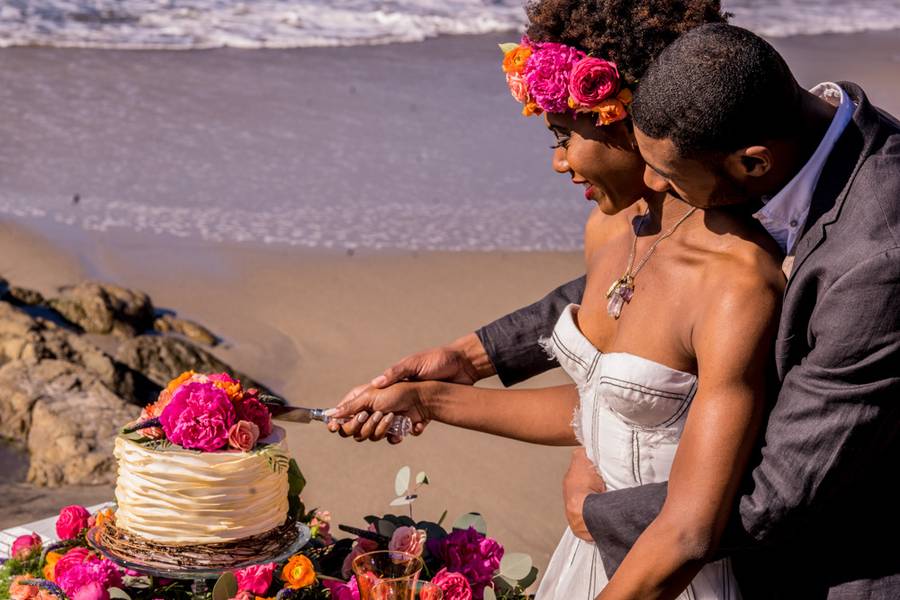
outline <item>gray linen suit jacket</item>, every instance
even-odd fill
[[[796,244],[793,271],[787,285],[774,355],[780,391],[771,408],[762,443],[721,544],[718,556],[732,555],[744,598],[826,598],[831,599],[900,598],[900,485],[896,480],[900,463],[900,122],[870,104],[861,88],[853,83],[839,83],[857,104],[855,115],[830,155],[815,190],[805,231]],[[554,366],[535,342],[550,332],[563,305],[580,301],[585,286],[583,277],[560,287],[542,300],[477,331],[503,382],[509,385]],[[585,520],[600,549],[608,575],[612,575],[636,539],[658,513],[665,499],[666,484],[655,484],[589,496],[583,508]]]

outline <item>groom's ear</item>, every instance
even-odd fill
[[[751,146],[735,151],[727,156],[725,166],[730,175],[741,182],[751,178],[761,178],[772,170],[774,163],[774,158],[771,149],[765,146]]]

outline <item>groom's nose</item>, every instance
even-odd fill
[[[651,189],[657,192],[669,192],[672,188],[668,179],[662,176],[648,165],[645,168],[643,179],[646,186]]]

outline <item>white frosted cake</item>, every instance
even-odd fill
[[[173,447],[157,450],[121,436],[116,439],[114,453],[118,463],[116,526],[152,542],[164,544],[205,544],[232,541],[268,532],[284,524],[288,513],[288,471],[273,468],[272,454],[288,455],[284,430],[276,426],[269,437],[259,441],[267,446],[264,451],[199,452]]]

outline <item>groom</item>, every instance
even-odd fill
[[[703,26],[682,36],[663,52],[640,83],[633,108],[636,138],[648,166],[644,181],[656,191],[667,191],[692,205],[752,212],[786,252],[785,270],[789,277],[774,355],[780,391],[773,403],[761,448],[718,551],[705,550],[704,559],[732,555],[744,598],[900,598],[900,554],[894,546],[900,532],[900,494],[894,476],[900,463],[900,123],[870,104],[862,89],[851,83],[822,83],[809,92],[799,87],[784,61],[768,43],[748,31],[726,24]],[[448,346],[410,356],[372,382],[381,388],[403,378],[442,379],[471,383],[496,372],[507,386],[553,367],[535,341],[550,333],[563,306],[580,300],[584,287],[583,277],[558,288],[542,300],[494,322]],[[567,506],[582,507],[568,515],[574,531],[589,532],[600,548],[608,575],[613,574],[636,539],[663,508],[667,485],[657,484],[598,494],[596,476],[588,462],[575,459],[566,480]],[[356,410],[370,409],[365,392],[352,400]]]

